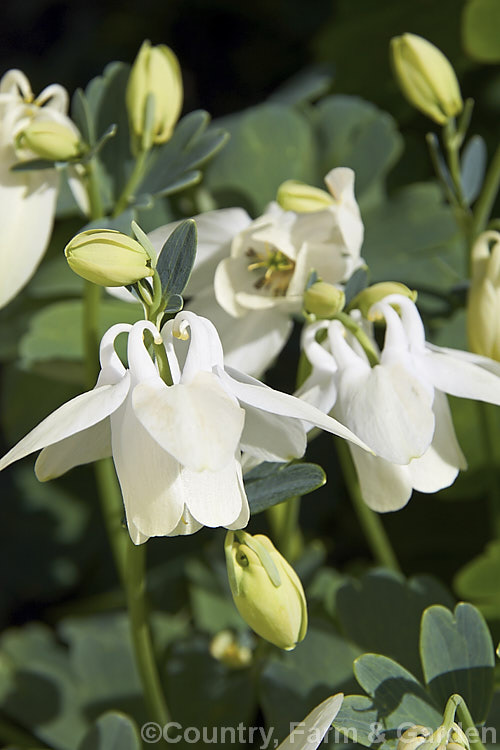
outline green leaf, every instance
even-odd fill
[[[388,731],[397,729],[403,723],[419,724],[434,729],[441,723],[442,715],[425,689],[410,672],[403,668],[396,662],[384,656],[375,654],[365,654],[356,659],[354,666],[354,671],[359,684],[373,699],[378,710],[379,716]]]
[[[288,105],[298,106],[315,101],[326,94],[330,90],[333,83],[334,75],[334,66],[329,63],[324,64],[317,64],[302,70],[276,89],[267,101]]]
[[[264,462],[247,473],[244,478],[247,495],[252,515],[258,513],[272,506],[282,502],[292,497],[305,495],[324,485],[326,481],[326,475],[322,468],[316,464],[303,463],[285,464]]]
[[[315,144],[311,127],[306,118],[291,108],[281,104],[267,103],[222,119],[218,122],[231,133],[230,141],[215,161],[211,163],[205,174],[204,186],[213,193],[220,207],[241,205],[257,215],[262,212],[268,203],[275,199],[278,186],[287,179],[296,179],[314,183],[317,178]]]
[[[198,629],[214,635],[222,630],[229,628],[236,630],[247,630],[247,626],[239,614],[235,606],[230,592],[225,565],[221,568],[214,568],[204,560],[193,558],[186,563],[186,571],[189,581],[189,594],[194,622]]]
[[[462,603],[457,605],[454,614],[443,606],[432,606],[425,611],[422,620],[420,645],[422,662],[425,678],[431,692],[440,707],[444,706],[451,694],[458,693],[464,698],[473,717],[478,724],[485,720],[492,697],[493,685],[494,653],[492,640],[487,626],[480,612],[470,604]]]
[[[333,727],[340,732],[347,739],[367,747],[375,747],[380,750],[377,733],[373,730],[380,725],[380,715],[371,698],[365,696],[355,695],[347,695],[344,699],[340,710],[333,722]]]
[[[478,196],[482,187],[487,163],[487,153],[485,141],[481,136],[475,135],[470,139],[465,147],[462,155],[461,174],[461,180],[464,197],[468,204],[471,204]]]
[[[359,580],[350,580],[339,588],[336,597],[336,606],[337,616],[345,635],[365,651],[376,652],[393,658],[421,679],[423,675],[420,664],[419,647],[420,624],[423,611],[431,604],[445,604],[453,607],[453,599],[437,580],[426,576],[413,577],[407,581],[399,574],[383,570],[369,572]],[[398,627],[394,628],[394,617],[398,622]]]
[[[138,728],[135,722],[125,714],[117,712],[109,712],[99,718],[85,736],[78,747],[78,750],[141,750],[142,745]]]
[[[459,595],[480,607],[482,603],[487,606],[489,611],[496,610],[500,619],[500,589],[498,583],[500,579],[500,542],[496,541],[487,545],[484,553],[467,563],[457,574],[454,581],[454,586]]]
[[[225,130],[218,128],[211,128],[207,131],[210,120],[209,114],[202,110],[197,110],[184,117],[178,124],[171,139],[166,143],[153,151],[151,155],[152,163],[136,191],[136,195],[149,194],[154,196],[165,195],[170,195],[199,182],[201,178],[200,167],[204,165],[218,153],[227,141],[228,135]]]
[[[462,22],[462,31],[463,43],[466,51],[472,58],[481,62],[490,63],[500,62],[500,38],[498,31],[500,24],[500,3],[496,0],[468,0],[463,9]]]
[[[47,169],[53,169],[58,162],[57,161],[38,158],[35,159],[19,162],[14,165],[10,168],[10,171],[15,172],[35,171]]]
[[[356,193],[359,198],[376,182],[382,180],[401,155],[403,144],[396,123],[390,115],[381,111],[372,104],[360,98],[352,96],[335,95],[323,99],[314,110],[313,120],[321,147],[320,158],[325,174],[332,168],[342,166],[352,167],[356,174]]]
[[[161,280],[162,292],[162,298],[168,301],[172,295],[181,295],[188,282],[196,256],[197,238],[197,231],[195,222],[191,219],[183,222],[177,226],[167,239],[160,252],[156,268]]]
[[[83,89],[77,88],[74,93],[71,102],[71,117],[79,129],[85,142],[92,146],[95,144],[96,136],[92,114],[88,100]]]

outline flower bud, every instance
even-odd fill
[[[420,725],[416,725],[406,730],[401,736],[397,746],[397,750],[415,750],[423,744],[432,732],[424,726]]]
[[[39,117],[31,121],[28,126],[16,136],[16,148],[28,148],[41,158],[57,161],[68,161],[81,155],[83,150],[83,144],[77,129],[52,119]]]
[[[284,210],[288,210],[300,213],[308,213],[322,210],[334,204],[334,200],[329,193],[319,188],[314,187],[302,182],[294,180],[287,180],[280,185],[277,192],[277,201]]]
[[[147,39],[142,45],[131,70],[126,91],[126,103],[132,132],[144,146],[166,142],[170,137],[181,112],[183,100],[183,89],[181,71],[177,57],[171,49],[164,45],[152,46]],[[147,123],[148,96],[153,98],[152,123]]]
[[[69,265],[73,271],[85,279],[102,286],[123,286],[132,284],[145,277],[152,276],[154,272],[151,266],[151,258],[143,247],[135,240],[117,231],[105,229],[98,229],[85,231],[77,235],[69,242],[64,251]]]
[[[500,361],[500,233],[493,231],[489,231],[481,234],[474,244],[471,255],[471,284],[468,296],[467,307],[467,331],[469,346],[473,352]]]
[[[437,123],[444,124],[463,110],[463,103],[458,82],[454,71],[449,61],[440,50],[427,40],[414,34],[407,33],[391,39],[391,58],[396,77],[404,94],[411,104]]]
[[[239,669],[247,667],[252,663],[252,650],[247,646],[240,643],[236,635],[229,630],[222,630],[214,636],[210,643],[209,649],[212,656],[226,666],[233,669]]]
[[[294,570],[277,550],[269,539],[263,535],[252,536],[242,531],[230,532],[226,535],[225,548],[227,568],[231,590],[235,604],[241,616],[252,629],[264,639],[285,650],[291,650],[305,637],[307,626],[307,611],[305,595],[300,581]]]
[[[415,302],[417,298],[417,292],[398,282],[380,282],[364,289],[353,298],[349,304],[348,310],[359,309],[363,316],[369,320],[375,321],[383,318],[377,313],[369,313],[372,306],[383,299],[388,295],[397,294],[405,296]]]
[[[326,282],[318,281],[311,285],[304,293],[304,307],[307,312],[312,313],[319,318],[330,318],[343,309],[345,302],[345,295],[343,291]]]

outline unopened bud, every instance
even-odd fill
[[[153,46],[146,40],[142,45],[131,70],[126,91],[126,103],[132,132],[145,145],[165,143],[170,137],[181,112],[183,100],[183,89],[181,71],[177,57],[171,49],[164,45]],[[146,122],[147,118],[148,98],[152,100],[152,122]]]
[[[247,667],[252,663],[252,650],[247,646],[240,644],[236,635],[229,630],[223,630],[216,634],[212,640],[209,649],[212,656],[220,662],[233,669],[239,669]]]
[[[396,77],[403,92],[410,103],[431,119],[440,124],[444,124],[463,110],[463,103],[458,82],[451,63],[437,47],[422,37],[408,33],[391,39],[391,58]]]
[[[151,266],[151,258],[139,242],[117,231],[105,229],[97,229],[85,231],[77,235],[69,242],[64,251],[69,265],[73,271],[85,279],[99,285],[106,286],[123,286],[132,284],[146,277],[152,276],[154,272]]]
[[[424,726],[420,725],[416,725],[406,730],[401,736],[397,746],[397,750],[415,750],[423,744],[432,732]]]
[[[343,291],[326,282],[318,281],[311,285],[304,293],[304,307],[306,311],[315,315],[319,318],[329,318],[343,310],[345,303],[345,295]]]
[[[374,321],[384,319],[378,312],[370,312],[371,307],[388,296],[394,294],[402,295],[415,302],[417,298],[417,292],[398,282],[380,282],[364,289],[353,298],[349,304],[348,310],[359,309],[362,315],[369,320]]]
[[[471,284],[468,296],[467,307],[467,331],[469,346],[473,352],[500,361],[500,233],[493,231],[488,231],[481,234],[474,244],[471,255]]]
[[[56,161],[67,161],[76,158],[82,154],[83,144],[80,136],[76,128],[49,118],[38,117],[33,119],[28,126],[16,136],[16,148],[28,148],[41,158]]]
[[[334,204],[334,200],[329,193],[319,188],[314,187],[302,182],[294,180],[287,180],[280,185],[277,192],[277,201],[284,210],[288,210],[300,213],[308,213],[320,211]]]
[[[296,573],[267,537],[263,535],[252,536],[242,531],[230,532],[226,535],[225,548],[227,568],[231,590],[235,604],[241,616],[252,629],[264,639],[285,650],[291,650],[304,638],[307,630],[307,610],[306,601],[302,585]]]

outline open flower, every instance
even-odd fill
[[[409,499],[413,489],[431,493],[452,484],[459,470],[465,468],[466,464],[456,438],[445,393],[500,404],[500,365],[486,358],[456,350],[442,348],[426,343],[422,321],[415,305],[409,298],[393,293],[371,307],[371,313],[385,318],[386,326],[385,340],[379,363],[372,368],[361,346],[346,331],[339,321],[316,323],[304,332],[304,350],[313,365],[313,372],[301,390],[301,395],[337,417],[365,441],[375,455],[350,446],[364,499],[373,510],[388,511],[402,508]],[[327,329],[327,337],[322,345],[316,341],[316,331],[321,328]],[[398,305],[400,316],[392,306]]]
[[[142,543],[150,537],[193,533],[203,525],[238,529],[246,525],[249,515],[239,459],[243,449],[258,460],[285,461],[304,453],[306,442],[303,420],[362,444],[351,432],[335,420],[292,396],[280,393],[238,372],[224,369],[222,347],[216,330],[209,321],[190,312],[181,312],[163,328],[162,334],[148,321],[114,325],[103,337],[100,348],[101,371],[94,389],[75,398],[52,413],[0,460],[0,469],[43,447],[35,466],[37,477],[43,481],[59,476],[74,466],[112,456],[121,486],[129,531],[134,544]],[[148,329],[156,344],[164,346],[173,385],[164,382],[144,343],[144,333]],[[114,349],[115,338],[122,332],[128,332],[128,370],[123,366]]]
[[[59,176],[55,169],[49,169],[12,172],[11,167],[17,162],[35,158],[39,156],[27,147],[16,148],[16,140],[22,144],[22,134],[29,126],[42,121],[57,124],[79,136],[77,129],[66,115],[68,104],[68,95],[64,88],[56,84],[46,87],[36,99],[25,75],[20,70],[9,70],[0,81],[0,223],[2,230],[0,249],[0,307],[5,306],[29,280],[41,259],[50,238],[55,213],[59,181]]]

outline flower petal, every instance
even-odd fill
[[[426,354],[418,358],[418,366],[421,371],[437,389],[455,396],[489,402],[500,406],[500,378],[489,370],[467,359],[434,350],[427,350]]]
[[[130,397],[112,417],[111,424],[113,458],[122,492],[129,531],[133,542],[138,544],[153,536],[162,536],[170,534],[179,522],[185,504],[184,487],[181,477],[181,465],[154,441],[135,416]]]
[[[63,474],[75,466],[89,463],[112,456],[111,443],[110,420],[107,418],[93,426],[43,449],[40,454],[35,464],[35,474],[40,481],[47,481]]]
[[[245,423],[241,439],[241,449],[261,461],[289,461],[304,454],[307,446],[306,431],[300,420],[276,415],[247,405],[245,409]]]
[[[387,512],[399,510],[406,505],[412,494],[412,486],[408,466],[401,466],[390,462],[361,450],[355,446],[349,445],[359,480],[361,493],[364,501],[372,510],[379,512]]]
[[[166,536],[172,537],[182,535],[190,535],[197,532],[198,530],[202,528],[203,524],[199,523],[192,515],[185,505],[180,519],[176,527],[169,533]]]
[[[241,467],[237,459],[233,458],[232,462],[219,471],[193,471],[183,468],[181,476],[184,486],[187,507],[194,518],[200,523],[207,527],[231,526],[237,521],[242,524],[236,527],[241,529],[248,521],[248,504],[242,478]]]
[[[278,746],[277,750],[315,750],[318,748],[340,709],[343,701],[343,693],[328,698],[311,711],[306,717],[282,743]]]
[[[167,386],[158,378],[138,384],[132,394],[133,407],[138,419],[154,440],[184,466],[195,471],[218,471],[232,461],[239,442],[244,422],[244,412],[220,385],[216,376],[210,373],[199,372],[190,383]]]
[[[99,387],[78,396],[64,404],[46,418],[5,455],[0,461],[0,471],[12,463],[42,448],[52,445],[95,425],[120,407],[128,393],[130,380],[128,372],[120,382],[114,385],[107,385]],[[79,462],[75,455],[75,465]]]

